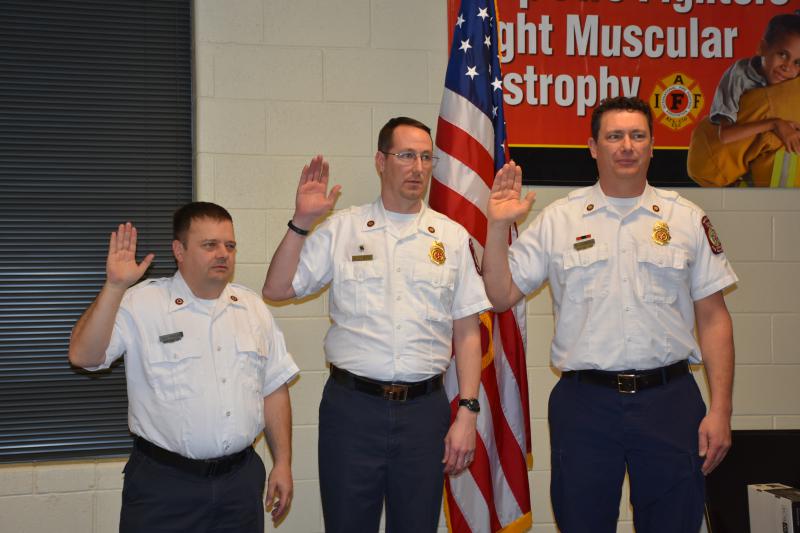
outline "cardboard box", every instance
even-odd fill
[[[751,533],[800,533],[800,490],[780,483],[769,483],[765,484],[748,485],[748,504]]]

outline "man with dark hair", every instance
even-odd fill
[[[276,522],[285,514],[292,499],[291,452],[291,412],[287,383],[299,370],[286,350],[284,339],[262,299],[255,292],[230,282],[235,265],[236,243],[230,214],[218,205],[196,201],[179,209],[173,217],[173,252],[179,269],[173,277],[148,280],[133,286],[143,275],[155,256],[148,254],[140,263],[136,262],[137,229],[128,221],[111,234],[104,287],[73,329],[69,350],[70,363],[91,370],[107,368],[124,353],[129,403],[129,427],[134,436],[134,447],[125,469],[120,526],[121,533],[179,532],[198,531],[264,533],[264,505],[262,501],[266,475],[264,466],[251,444],[263,428],[273,459],[265,503]]]
[[[549,407],[551,450],[551,499],[558,526],[563,533],[616,532],[622,482],[627,468],[636,533],[698,533],[703,516],[704,477],[723,460],[729,446],[734,351],[731,320],[721,291],[737,281],[709,219],[699,207],[673,192],[654,188],[646,182],[653,144],[649,106],[638,99],[620,97],[606,100],[594,110],[589,150],[597,162],[599,178],[595,186],[579,189],[548,206],[509,248],[507,237],[510,225],[527,214],[535,194],[521,198],[521,169],[512,163],[498,171],[488,202],[488,232],[482,270],[488,296],[498,312],[508,308],[549,280],[556,324],[551,350],[552,364],[561,371],[561,378],[551,393]],[[688,363],[705,364],[712,402],[707,412]],[[696,320],[698,339],[693,335]]]
[[[319,472],[326,533],[377,533],[384,500],[386,504],[386,532],[436,532],[441,505],[444,473],[455,475],[466,469],[474,456],[481,350],[478,314],[490,306],[470,251],[468,234],[461,226],[426,206],[424,200],[435,160],[429,128],[415,120],[403,117],[390,120],[381,130],[374,162],[381,184],[380,196],[374,203],[351,208],[333,215],[308,236],[313,225],[332,209],[340,187],[335,185],[328,194],[328,164],[318,155],[302,171],[296,197],[296,207],[287,232],[272,259],[262,293],[273,301],[307,296],[330,284],[330,312],[332,323],[323,347],[332,373],[324,388],[319,415]],[[455,352],[460,399],[453,425],[449,424],[450,408],[441,380]]]

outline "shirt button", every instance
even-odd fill
[[[627,282],[628,280],[628,278],[627,277],[623,277],[622,280],[623,282]]]
[[[399,325],[396,325],[396,329],[399,330],[401,329],[401,325],[397,324]]]
[[[625,309],[626,312],[630,311],[630,307],[628,306],[626,306]]]
[[[396,297],[396,301],[400,301],[401,300],[401,296],[399,295],[397,296]]]
[[[219,353],[221,350],[221,346],[217,346],[216,349]]]
[[[222,378],[221,381],[224,385],[227,381],[227,379],[226,378]]]
[[[226,411],[225,415],[227,416],[225,417],[230,417],[231,413],[230,411]]]
[[[401,268],[398,267],[394,270],[399,273],[400,271],[401,273]]]

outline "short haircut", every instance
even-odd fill
[[[617,97],[605,99],[593,110],[591,120],[591,130],[592,138],[596,141],[598,138],[602,116],[606,111],[619,110],[638,112],[644,114],[647,119],[648,127],[650,135],[652,136],[653,122],[652,113],[649,105],[642,100],[636,97],[629,97],[619,96]]]
[[[378,136],[378,150],[382,152],[388,151],[392,146],[393,134],[395,129],[399,126],[409,126],[424,130],[428,135],[432,134],[430,128],[423,123],[415,119],[401,116],[390,119],[381,129]]]
[[[175,211],[173,215],[173,239],[178,240],[186,244],[185,240],[193,219],[207,218],[219,221],[232,221],[231,215],[225,208],[213,203],[197,201],[186,204]]]
[[[800,35],[800,10],[797,10],[792,13],[783,14],[774,16],[768,23],[763,36],[763,40],[768,47],[773,45],[786,36],[791,34]]]

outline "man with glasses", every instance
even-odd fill
[[[440,510],[444,474],[457,475],[473,461],[481,361],[481,345],[478,314],[490,306],[473,260],[466,229],[427,207],[423,201],[435,163],[429,127],[415,120],[401,116],[390,120],[379,133],[375,164],[382,188],[377,201],[336,213],[309,235],[311,228],[333,208],[340,186],[328,190],[328,163],[319,155],[303,168],[297,192],[295,213],[269,267],[262,294],[271,301],[305,297],[330,284],[330,314],[332,322],[323,347],[332,372],[324,390],[319,413],[319,470],[325,529],[327,533],[378,532],[382,505],[386,501],[386,532],[436,532]],[[460,399],[453,426],[449,426],[450,408],[441,380],[455,352]]]

